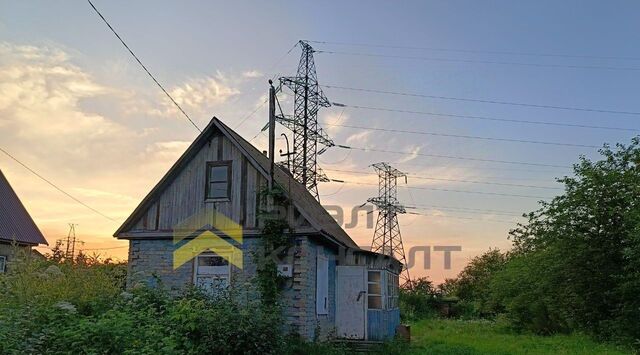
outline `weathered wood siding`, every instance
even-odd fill
[[[246,230],[255,230],[259,228],[258,217],[259,191],[267,185],[266,177],[259,171],[253,165],[231,141],[221,134],[214,134],[209,143],[204,146],[179,173],[158,198],[137,222],[131,232],[156,231],[168,232],[173,230],[175,226],[194,216],[201,216],[202,220],[197,223],[202,226],[212,223],[207,216],[212,216],[214,211],[223,214],[242,226]],[[207,163],[216,161],[231,161],[232,176],[231,181],[231,196],[230,201],[209,202],[205,200],[206,173]],[[295,226],[307,226],[308,222],[299,217],[297,222],[291,223]]]

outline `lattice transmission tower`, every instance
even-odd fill
[[[281,114],[276,116],[276,120],[293,132],[293,149],[290,153],[292,157],[290,167],[293,177],[307,188],[315,198],[319,200],[317,185],[319,181],[329,181],[326,176],[319,168],[317,164],[317,156],[323,153],[327,148],[336,145],[318,125],[318,112],[320,107],[328,107],[332,105],[322,91],[318,84],[315,64],[313,56],[314,50],[306,41],[299,41],[298,44],[302,50],[302,54],[299,63],[296,76],[279,78],[280,88],[284,86],[289,88],[294,94],[294,106],[293,115],[287,115]],[[318,151],[319,144],[324,146]]]
[[[405,207],[399,203],[397,196],[397,178],[405,177],[405,184],[407,178],[406,174],[384,162],[380,162],[372,165],[379,177],[379,189],[377,197],[370,198],[366,200],[376,206],[379,212],[372,243],[371,249],[372,251],[392,256],[399,260],[403,265],[403,270],[400,276],[403,283],[410,283],[410,278],[408,268],[398,221],[397,214],[402,214],[406,213]]]

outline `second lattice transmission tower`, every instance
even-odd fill
[[[371,248],[372,251],[395,257],[405,266],[400,276],[404,283],[410,282],[410,278],[401,235],[398,220],[398,214],[406,213],[405,207],[399,203],[397,196],[397,179],[404,177],[406,183],[406,174],[384,162],[380,162],[372,165],[379,177],[379,189],[377,197],[370,198],[366,200],[376,206],[379,212]]]
[[[329,107],[331,104],[322,91],[318,84],[315,64],[313,56],[314,50],[307,42],[301,40],[298,44],[302,50],[302,54],[299,63],[296,76],[279,78],[280,84],[289,88],[294,93],[294,110],[293,115],[287,115],[281,114],[275,119],[293,132],[293,148],[290,169],[295,179],[301,183],[319,200],[317,185],[318,181],[329,181],[317,165],[317,155],[322,153],[326,148],[317,149],[319,144],[329,148],[335,144],[318,125],[318,112],[320,107]]]

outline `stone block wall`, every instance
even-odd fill
[[[324,339],[335,334],[335,296],[336,288],[335,275],[336,255],[329,249],[319,245],[306,237],[297,237],[292,251],[293,259],[289,259],[293,266],[293,277],[285,282],[281,300],[285,322],[284,326],[285,331],[299,334],[307,339],[319,338]],[[173,270],[173,241],[169,239],[146,239],[144,240],[130,240],[129,257],[129,273],[128,286],[132,287],[141,282],[153,287],[161,286],[170,290],[177,291],[193,284],[194,274],[194,260],[188,262],[177,269]],[[252,300],[259,296],[253,281],[257,267],[254,256],[260,248],[260,240],[256,238],[245,238],[243,244],[243,270],[231,267],[231,283],[238,294],[250,295]],[[329,259],[329,315],[316,315],[316,259],[319,252]]]

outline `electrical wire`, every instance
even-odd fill
[[[459,49],[445,48],[425,47],[409,46],[395,45],[375,44],[357,43],[339,42],[321,41],[307,40],[307,42],[321,44],[325,44],[347,46],[357,46],[364,47],[387,48],[401,49],[424,50],[450,52],[469,53],[492,54],[497,54],[523,56],[548,57],[580,58],[587,59],[612,59],[621,60],[640,61],[640,57],[610,56],[577,55],[569,54],[547,53],[524,52],[512,51],[482,50]]]
[[[74,201],[95,213],[111,221],[118,222],[112,218],[92,207],[88,205],[72,195],[68,193],[49,180],[44,177],[40,174],[16,158],[8,152],[2,148],[0,148],[0,152],[1,151],[10,158],[19,164],[31,173],[54,188],[68,197]]]
[[[532,188],[539,189],[558,190],[562,190],[562,188],[520,184],[490,182],[470,180],[453,179],[445,178],[439,178],[416,175],[411,173],[407,173],[407,176],[417,179],[439,181],[456,182],[478,184],[494,185],[498,186],[515,187]],[[378,175],[372,172],[360,171],[355,171],[335,169],[324,168],[323,170],[330,171],[347,173],[369,175]]]
[[[466,190],[445,189],[439,188],[423,187],[407,186],[403,186],[404,188],[411,189],[421,190],[440,191],[445,192],[464,193],[475,194],[488,195],[508,197],[531,198],[540,199],[547,199],[552,197],[546,196],[535,196],[531,195],[511,194],[503,193],[489,192]],[[378,186],[378,184],[372,183],[367,183],[351,181],[339,181],[331,180],[331,182],[351,184],[359,185]]]
[[[358,109],[404,113],[449,118],[472,119],[492,121],[503,122],[507,122],[537,125],[544,125],[566,127],[591,129],[612,130],[636,132],[640,132],[640,129],[630,128],[614,127],[564,123],[540,121],[523,120],[490,117],[482,116],[450,114],[431,112],[417,111],[397,109],[354,105],[348,105],[339,103],[338,105]],[[331,104],[336,105],[336,102]],[[394,116],[390,116],[392,119]],[[334,122],[336,125],[338,122]]]
[[[467,217],[456,216],[444,215],[429,214],[415,213],[408,213],[410,214],[423,216],[428,217],[449,218],[459,219],[470,220],[474,220],[486,222],[505,223],[511,224],[515,224],[518,222],[505,220],[490,219],[486,219]]]
[[[545,109],[566,110],[588,112],[604,113],[626,115],[640,115],[640,112],[634,111],[624,111],[601,109],[563,106],[536,104],[495,100],[464,98],[445,96],[431,95],[381,90],[348,87],[333,85],[323,85],[323,87],[343,90],[364,92],[380,94],[385,94],[402,96],[426,98],[460,101],[493,104],[538,108]]]
[[[538,144],[543,145],[563,146],[585,148],[600,148],[599,146],[591,145],[558,142],[536,141],[530,140],[516,139],[493,137],[489,137],[475,136],[452,134],[418,131],[409,130],[391,129],[367,127],[348,125],[332,124],[325,122],[325,125],[356,129],[388,132],[395,133],[402,133],[423,135],[447,137],[453,138],[470,139],[493,141],[509,142],[514,143]]]
[[[465,211],[474,212],[483,212],[487,214],[503,214],[513,216],[521,216],[521,214],[517,214],[516,212],[512,211],[505,210],[485,209],[474,208],[454,206],[433,205],[419,204],[415,204],[414,202],[413,206],[426,208],[445,209]]]
[[[193,121],[190,117],[174,99],[147,68],[138,57],[125,42],[106,19],[94,5],[91,0],[87,0],[90,5],[93,9],[108,27],[122,44],[139,64],[148,75],[177,108],[198,131],[202,132],[201,128]]]
[[[471,157],[443,155],[414,152],[398,151],[388,150],[369,148],[348,146],[340,145],[335,146],[345,149],[352,149],[359,150],[367,152],[376,152],[396,154],[421,156],[438,158],[449,159],[453,159],[473,161],[497,163],[506,164],[516,165],[537,166],[541,167],[564,168],[571,168],[571,166],[560,165],[540,163],[536,163],[516,161],[512,161],[489,159],[475,158]]]
[[[423,57],[415,56],[393,55],[369,53],[331,51],[319,50],[316,53],[332,54],[354,56],[389,58],[428,61],[462,63],[472,63],[479,64],[502,65],[536,67],[562,68],[577,69],[591,69],[602,70],[625,71],[639,71],[640,68],[634,67],[616,67],[608,66],[586,65],[576,65],[554,64],[535,63],[513,62],[501,61],[481,60],[467,59],[445,58]]]

